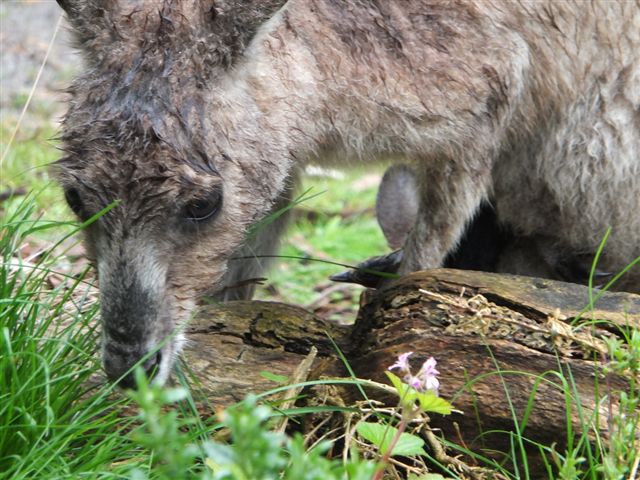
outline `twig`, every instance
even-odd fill
[[[316,347],[312,346],[309,353],[298,366],[292,375],[290,383],[295,384],[304,382],[308,378],[309,372],[318,352]],[[286,395],[291,397],[278,408],[285,410],[293,406],[296,400],[297,395],[299,394],[303,387],[300,386],[286,392]],[[288,417],[284,416],[281,425],[275,429],[280,432],[284,432],[288,423]]]
[[[418,476],[424,473],[423,469],[422,468],[409,465],[393,458],[390,458],[389,462],[394,465],[398,466]]]
[[[2,202],[10,198],[17,196],[25,195],[28,191],[23,187],[18,187],[20,188],[12,189],[8,189],[1,192],[0,193],[0,202]]]
[[[469,450],[471,450],[467,445],[462,435],[458,422],[453,422],[454,429],[455,429],[458,440],[464,449],[471,451]],[[477,465],[477,461],[475,458],[471,458],[474,463],[474,465]]]

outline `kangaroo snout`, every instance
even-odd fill
[[[175,331],[176,323],[176,301],[166,283],[167,263],[157,247],[150,246],[144,237],[144,232],[133,232],[111,227],[110,240],[123,248],[114,248],[110,242],[99,243],[99,249],[102,254],[98,264],[98,280],[100,285],[101,317],[103,329],[103,366],[109,380],[118,381],[120,386],[127,388],[135,388],[135,366],[142,367],[148,378],[161,383],[168,377],[170,359],[179,342],[179,332]],[[117,217],[112,222],[117,223],[122,219]]]
[[[104,369],[109,380],[118,382],[119,386],[126,388],[136,388],[136,384],[134,370],[138,364],[145,372],[147,378],[152,379],[159,373],[163,355],[161,349],[147,349],[137,345],[125,346],[106,340],[104,345],[103,362]]]

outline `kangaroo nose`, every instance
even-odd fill
[[[124,355],[117,349],[109,344],[105,350],[104,365],[107,376],[113,381],[117,381],[119,386],[126,389],[135,389],[137,386],[133,367],[143,355],[137,354]],[[159,351],[151,354],[145,361],[140,364],[147,378],[150,379],[157,374],[159,369],[162,358],[161,352]]]
[[[128,389],[135,389],[137,385],[133,373],[130,373],[120,379],[117,383],[121,388]]]

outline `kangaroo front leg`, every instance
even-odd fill
[[[471,168],[467,165],[446,162],[424,170],[418,167],[419,204],[416,222],[405,243],[404,253],[399,273],[404,274],[419,270],[441,267],[448,253],[454,250],[464,233],[466,226],[477,212],[489,189],[490,183],[490,168]]]

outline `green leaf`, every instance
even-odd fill
[[[287,384],[289,382],[289,378],[287,376],[275,374],[271,372],[267,371],[261,371],[260,376],[275,383],[283,385]]]
[[[383,454],[387,452],[394,438],[398,432],[397,428],[390,426],[377,423],[361,422],[355,427],[358,434],[371,443],[379,448],[380,452]],[[426,453],[423,449],[424,441],[420,438],[414,435],[407,433],[402,433],[392,451],[392,456],[406,456],[423,455]]]
[[[395,388],[403,406],[407,407],[411,407],[417,399],[418,392],[413,388],[405,383],[398,377],[394,374],[390,372],[385,372]]]
[[[421,438],[415,435],[407,433],[402,433],[392,452],[392,456],[406,456],[427,455],[423,448],[424,442]]]
[[[368,441],[382,450],[384,446],[389,444],[394,435],[397,430],[393,427],[384,425],[377,423],[361,422],[355,427],[358,434]]]
[[[430,391],[425,392],[416,394],[419,402],[421,410],[425,412],[440,413],[438,414],[449,415],[452,411],[452,406],[449,402],[438,396],[434,393]]]
[[[397,391],[399,395],[406,389],[406,384],[404,384],[400,378],[394,374],[388,371],[385,371],[385,373]]]

